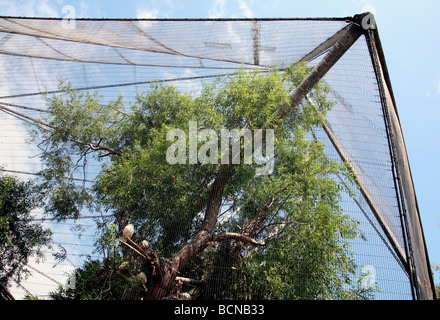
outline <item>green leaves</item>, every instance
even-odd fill
[[[250,129],[258,128],[262,128],[276,109],[280,106],[288,102],[289,93],[282,79],[276,70],[272,70],[266,73],[258,71],[248,72],[243,69],[239,69],[234,75],[221,80],[216,81],[213,86],[206,89],[208,93],[214,91],[216,96],[202,93],[202,98],[209,98],[213,103],[213,108],[221,114],[224,118],[223,124],[226,128],[237,129],[241,128],[248,124]]]
[[[40,256],[42,247],[49,244],[51,234],[49,230],[44,230],[41,225],[34,223],[30,212],[40,204],[40,197],[35,191],[32,184],[28,182],[21,182],[12,177],[4,176],[0,176],[0,278],[8,282],[10,278],[19,279],[27,272],[25,266],[32,255]]]
[[[175,142],[166,138],[171,129],[179,129],[189,141],[184,146],[185,160],[191,154],[189,121],[197,122],[197,130],[209,129],[220,138],[222,129],[261,129],[273,122],[274,113],[279,107],[290,103],[289,95],[311,69],[304,64],[297,64],[281,72],[277,70],[260,70],[248,71],[241,68],[233,75],[220,78],[210,84],[205,84],[197,96],[180,93],[175,87],[153,84],[149,90],[137,96],[135,101],[126,105],[120,96],[116,101],[102,104],[99,95],[74,91],[70,85],[61,83],[63,94],[47,99],[49,113],[45,119],[48,128],[38,130],[33,136],[39,141],[46,167],[42,174],[42,189],[47,192],[47,211],[57,218],[78,217],[85,206],[92,210],[98,208],[115,213],[129,212],[138,233],[163,257],[171,257],[194,236],[202,222],[207,204],[210,200],[210,187],[217,175],[221,156],[219,151],[217,163],[204,164],[187,162],[168,163],[166,157],[168,148]],[[223,191],[217,231],[239,233],[265,242],[267,246],[257,249],[232,241],[224,248],[211,248],[196,258],[197,266],[192,265],[200,277],[219,280],[218,268],[228,268],[227,276],[234,277],[235,286],[223,285],[221,291],[225,298],[235,297],[244,298],[251,292],[253,297],[291,299],[331,298],[340,296],[350,282],[350,276],[355,269],[350,253],[346,248],[349,240],[357,236],[356,223],[343,214],[339,204],[341,189],[335,179],[336,175],[349,176],[345,167],[330,160],[324,152],[324,145],[313,138],[312,129],[324,124],[324,115],[333,105],[327,98],[328,88],[320,82],[302,103],[275,129],[274,155],[274,171],[269,175],[255,175],[256,163],[240,163],[232,167],[232,174]],[[102,165],[91,187],[75,183],[73,177],[83,173],[89,160]],[[98,261],[85,267],[86,271],[102,267]],[[111,237],[108,233],[99,245],[104,248]],[[205,141],[193,141],[198,151]]]
[[[64,92],[60,95],[54,95],[50,98],[46,97],[49,114],[42,119],[53,130],[50,134],[46,131],[39,131],[43,136],[50,138],[51,144],[60,143],[72,142],[72,147],[77,147],[83,149],[89,147],[88,144],[99,144],[100,140],[113,140],[117,134],[119,124],[125,116],[123,102],[121,96],[117,100],[108,104],[101,104],[97,93],[92,94],[88,92],[84,93],[72,89],[70,83],[66,84],[60,80],[58,88]]]

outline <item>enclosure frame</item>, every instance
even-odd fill
[[[362,28],[363,19],[372,16],[369,12],[351,17],[335,18],[284,18],[276,19],[272,18],[226,19],[85,19],[76,19],[80,21],[212,21],[246,21],[255,22],[256,26],[253,38],[253,64],[257,67],[260,63],[260,48],[257,22],[262,21],[289,21],[293,20],[304,21],[343,21],[348,22],[347,26],[337,32],[300,59],[299,62],[306,62],[319,56],[324,55],[323,59],[314,68],[308,78],[292,94],[292,102],[287,108],[294,108],[303,100],[314,85],[323,78],[328,71],[351,46],[359,37],[364,36],[367,44],[379,89],[380,97],[387,134],[397,200],[398,198],[404,246],[400,245],[384,218],[374,199],[363,185],[361,179],[356,179],[361,192],[392,247],[395,255],[402,265],[410,280],[411,291],[413,299],[428,300],[435,299],[434,283],[420,216],[416,195],[404,139],[390,78],[377,26]],[[324,125],[323,129],[337,151],[341,160],[350,166],[350,161],[336,137],[328,126]],[[0,17],[0,21],[10,19],[22,19],[24,23],[28,20],[49,20],[62,21],[58,18],[32,18]],[[15,112],[0,100],[0,110],[9,113]],[[278,115],[281,118],[289,112],[280,107]],[[351,167],[357,177],[361,174]],[[5,168],[1,171],[9,172]]]

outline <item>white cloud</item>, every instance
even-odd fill
[[[59,12],[58,7],[54,7],[53,5],[49,4],[49,1],[47,0],[42,0],[44,1],[40,1],[36,4],[35,5],[35,9],[38,15],[38,16],[49,17],[57,17],[59,16]]]
[[[226,13],[226,0],[214,0],[213,3],[212,7],[208,10],[208,14],[209,18],[220,18],[225,17]]]
[[[93,2],[81,0],[72,5],[69,1],[57,0],[0,0],[0,11],[2,16],[49,17],[62,18],[66,16],[66,12],[63,13],[63,8],[72,7],[75,11],[69,13],[75,16],[72,18],[82,18],[92,16],[102,16],[102,13],[100,9],[101,5],[100,2]]]
[[[232,6],[232,7],[227,5],[227,0],[213,0],[212,4],[208,11],[208,18],[220,18],[231,17],[236,18],[240,17],[249,18],[254,17],[254,12],[250,9],[249,5],[252,4],[253,0],[245,1],[247,0],[236,0],[236,4],[238,4],[239,14],[235,13],[236,14],[230,14],[229,9],[236,11],[236,7]]]
[[[184,1],[164,0],[142,0],[138,6],[136,11],[138,19],[146,19],[165,18],[174,17],[177,13],[180,14],[182,10],[188,6]]]
[[[153,19],[158,18],[158,13],[159,15],[158,9],[148,10],[144,8],[138,8],[137,11],[136,18],[141,19]]]
[[[254,16],[254,14],[250,9],[247,3],[243,0],[237,0],[240,9],[242,13],[245,18],[250,18]]]
[[[432,81],[432,88],[431,86],[427,92],[426,90],[425,96],[428,98],[430,98],[435,95],[438,94],[440,95],[440,73],[436,75],[435,80]]]
[[[365,12],[370,12],[375,15],[376,15],[376,9],[374,5],[372,4],[370,0],[353,0],[353,3],[354,5],[362,8],[360,12],[364,13]]]
[[[3,16],[16,16],[39,17],[59,17],[60,15],[59,4],[53,2],[53,1],[46,0],[34,1],[36,0],[24,1],[20,1],[0,0],[0,9]]]
[[[376,15],[376,9],[373,5],[367,4],[368,5],[364,5],[361,10],[362,13],[367,12],[369,12],[373,14],[374,15]]]
[[[77,10],[77,18],[81,18],[89,16],[88,15],[89,9],[90,9],[87,3],[83,1],[80,1],[79,6],[79,10]]]
[[[438,77],[436,86],[437,88],[437,93],[440,94],[440,74],[438,74],[437,77],[437,79]]]

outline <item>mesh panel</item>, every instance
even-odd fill
[[[186,92],[197,94],[204,83],[234,72],[239,66],[246,69],[289,66],[308,55],[309,65],[317,65],[327,50],[323,44],[350,23],[344,19],[180,20],[77,20],[75,29],[63,29],[61,19],[34,19],[0,18],[0,92],[0,161],[7,171],[26,178],[42,169],[36,146],[25,143],[27,128],[24,122],[36,122],[47,107],[41,95],[58,93],[58,77],[70,79],[73,88],[85,91],[97,91],[103,98],[102,103],[110,102],[122,94],[125,101],[134,101],[135,95],[147,89],[155,81],[169,83]],[[327,115],[327,124],[332,136],[322,129],[315,129],[315,135],[326,144],[326,153],[335,161],[342,161],[338,148],[342,150],[357,176],[362,191],[349,184],[341,202],[344,212],[358,221],[365,239],[355,239],[351,243],[358,269],[354,277],[360,277],[366,266],[373,267],[375,284],[382,289],[373,296],[377,299],[409,299],[429,296],[430,287],[421,287],[411,281],[418,271],[426,275],[428,266],[420,235],[412,238],[407,233],[402,208],[406,207],[400,196],[387,123],[384,118],[383,100],[366,36],[361,36],[328,73],[324,79],[330,90],[329,96],[336,104]],[[69,259],[76,267],[80,266],[86,255],[99,256],[93,251],[94,227],[91,218],[52,226],[55,232],[53,242],[66,248]],[[237,273],[231,273],[231,262],[211,266],[220,270],[210,273],[214,282],[228,281],[219,285],[219,293],[205,292],[208,298],[218,297],[221,287],[237,281]],[[78,183],[91,183],[102,164],[90,162],[84,170],[77,173]],[[79,242],[74,233],[83,225],[83,238]],[[418,242],[409,251],[408,238]],[[418,262],[415,270],[410,266],[414,255]],[[187,275],[197,277],[198,273],[188,271]],[[269,270],[274,266],[269,263],[264,266]]]

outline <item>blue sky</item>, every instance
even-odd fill
[[[261,0],[129,0],[122,1],[106,0],[71,1],[67,0],[14,0],[0,0],[0,15],[51,17],[64,17],[68,12],[62,10],[65,5],[72,5],[76,18],[211,18],[258,17],[262,18],[281,17],[333,17],[350,16],[367,10],[375,13],[387,62],[408,152],[431,262],[440,263],[440,215],[437,200],[440,196],[439,175],[436,167],[440,152],[440,127],[438,123],[440,119],[440,39],[437,35],[440,1],[432,0],[409,1],[387,0],[337,0],[333,1]]]

